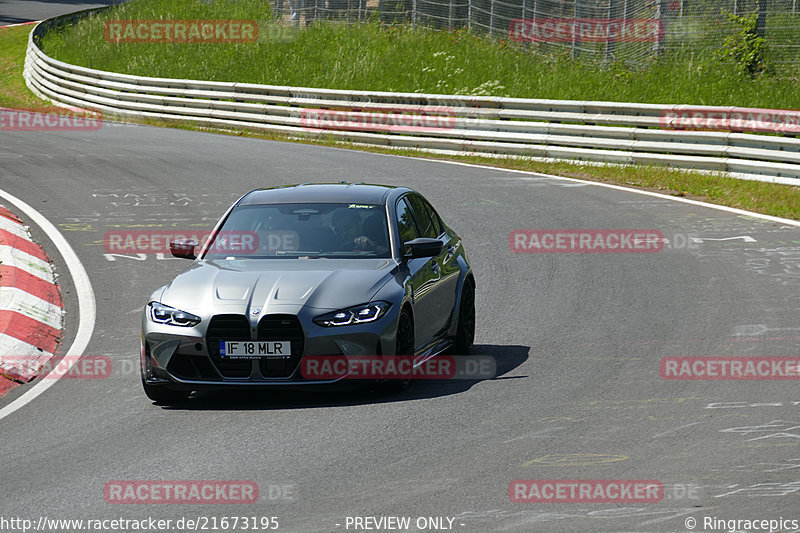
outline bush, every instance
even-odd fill
[[[760,74],[769,71],[767,60],[767,51],[766,40],[758,34],[757,19],[757,14],[743,15],[736,15],[732,13],[727,13],[727,19],[738,28],[737,32],[726,38],[722,47],[715,52],[716,57],[724,61],[732,61],[741,73],[753,78]]]

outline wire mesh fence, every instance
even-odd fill
[[[800,0],[274,0],[273,7],[280,20],[299,25],[307,25],[317,20],[331,20],[351,22],[378,20],[384,24],[404,24],[444,29],[467,29],[517,42],[533,50],[549,53],[564,53],[576,58],[610,63],[643,64],[668,51],[687,50],[701,53],[719,48],[737,29],[728,19],[728,13],[742,15],[757,14],[759,35],[765,38],[773,63],[781,65],[800,64]]]

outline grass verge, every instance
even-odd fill
[[[477,156],[453,156],[403,150],[358,146],[352,144],[329,141],[299,141],[282,136],[261,134],[241,131],[224,131],[224,133],[283,141],[289,141],[341,147],[378,153],[402,155],[412,155],[433,159],[441,159],[551,174],[649,189],[679,196],[685,196],[723,205],[750,210],[771,215],[800,220],[800,188],[796,187],[735,179],[719,175],[711,175],[688,171],[674,170],[662,167],[635,167],[599,166],[570,162],[544,162],[520,159],[501,159]],[[31,28],[27,27],[0,29],[0,105],[18,108],[42,108],[44,103],[29,91],[22,78],[22,73],[27,36]],[[143,124],[202,130],[208,129],[178,123],[149,121],[138,121]]]
[[[22,74],[24,65],[28,38],[32,25],[26,25],[0,29],[0,105],[13,108],[40,108],[47,104],[37,97],[27,88]]]

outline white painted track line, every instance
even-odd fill
[[[654,192],[606,183],[528,171],[453,161],[446,161],[434,159],[428,159],[422,156],[417,157],[393,154],[371,154],[389,157],[409,158],[433,162],[464,166],[489,170],[520,174],[537,178],[546,178],[562,180],[591,185],[674,201],[692,205],[714,209],[739,215],[751,217],[791,226],[800,227],[800,221],[767,215],[730,207]]]

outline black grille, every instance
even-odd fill
[[[247,341],[252,340],[250,332],[250,323],[244,315],[217,315],[212,318],[206,334],[207,348],[212,361],[224,378],[243,378],[250,377],[252,370],[252,361],[247,359],[233,360],[220,358],[219,341]]]
[[[291,357],[283,359],[271,359],[263,358],[259,360],[260,373],[265,377],[289,377],[297,368],[302,357],[304,348],[304,334],[299,319],[293,315],[265,315],[258,324],[258,341],[291,341]]]

